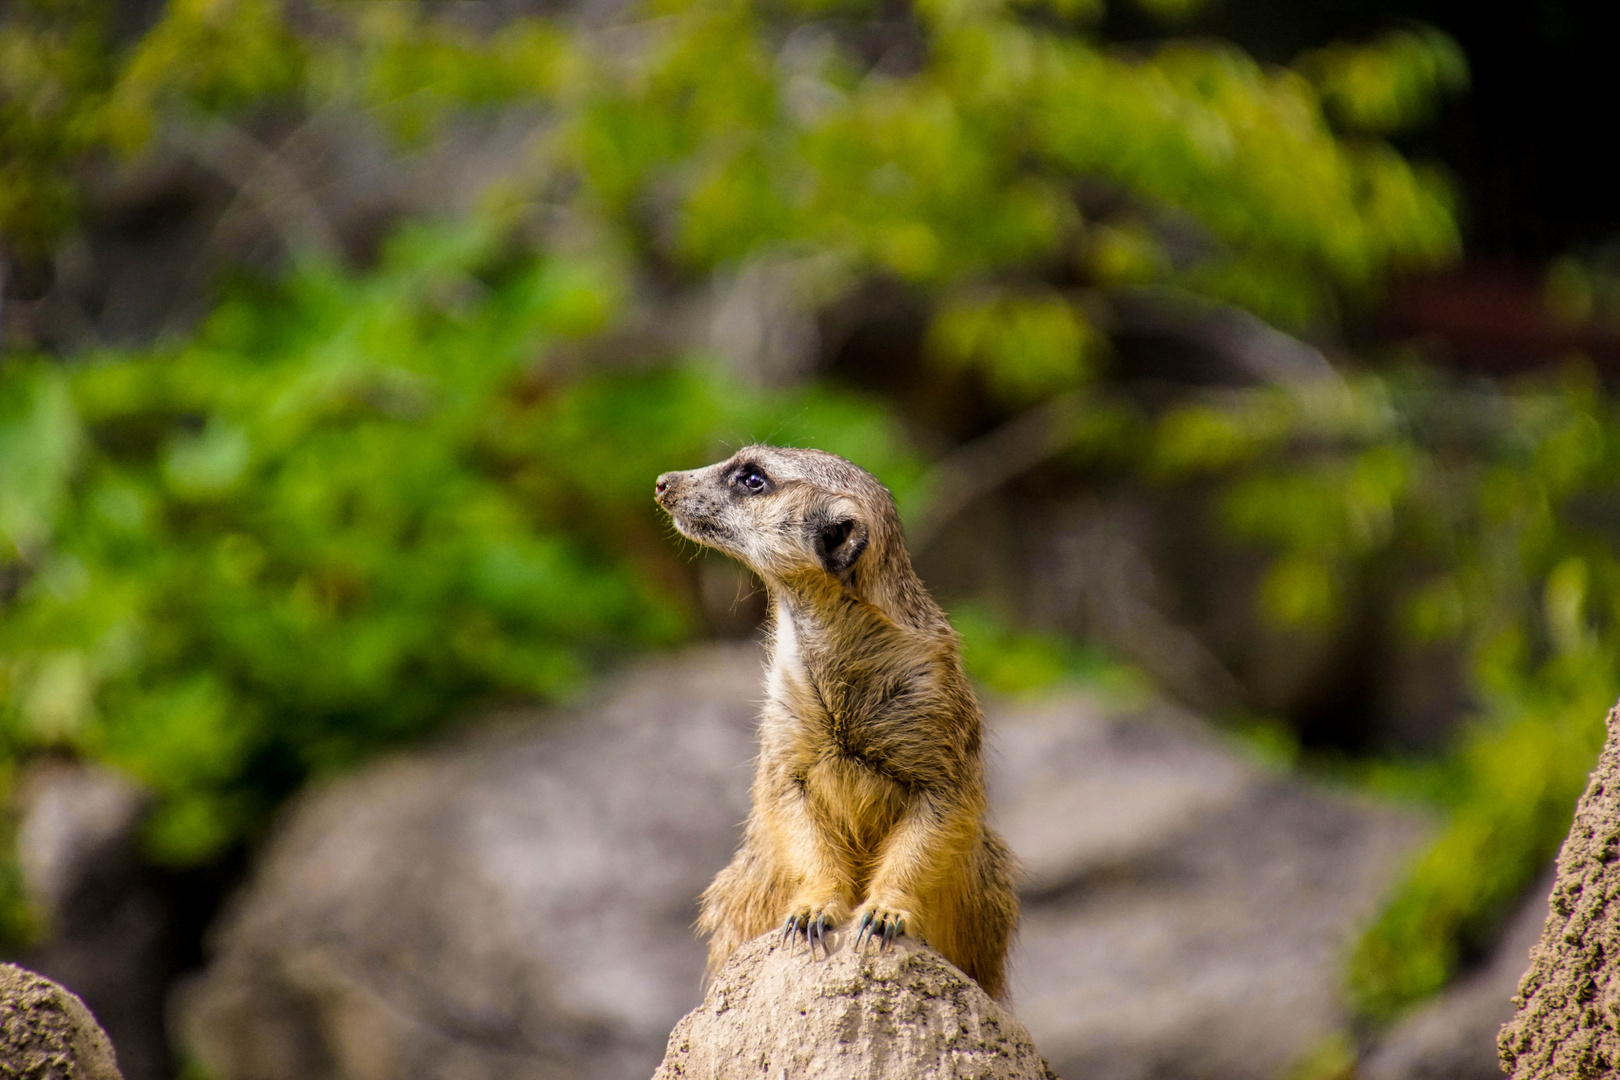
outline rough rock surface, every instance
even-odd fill
[[[66,989],[26,969],[10,964],[0,964],[0,1077],[19,1080],[121,1080],[111,1044],[84,1003]]]
[[[649,1076],[674,1024],[700,1001],[703,948],[691,931],[697,895],[732,853],[746,809],[761,661],[756,646],[701,649],[641,665],[567,716],[515,716],[448,745],[378,764],[299,799],[214,939],[212,966],[179,997],[179,1025],[188,1049],[217,1080],[402,1077]],[[1161,706],[1131,710],[1076,692],[1036,702],[989,701],[991,802],[997,825],[1029,867],[1023,927],[1012,961],[1012,1007],[1059,1074],[1098,1080],[1189,1077],[1270,1079],[1348,1021],[1337,991],[1342,950],[1424,832],[1421,821],[1273,775],[1227,747],[1192,718]]]
[[[1549,903],[1551,911],[1514,1000],[1518,1012],[1501,1030],[1498,1045],[1504,1069],[1513,1077],[1543,1080],[1613,1076],[1620,1068],[1620,900],[1620,708],[1609,713],[1607,741],[1558,858],[1557,875]]]
[[[1532,947],[1538,942],[1548,915],[1548,895],[1553,883],[1550,875],[1529,889],[1517,913],[1513,916],[1489,960],[1397,1024],[1358,1064],[1357,1080],[1503,1080],[1495,1040],[1498,1030],[1514,1015],[1513,997]]]
[[[802,949],[787,949],[770,933],[743,946],[716,976],[702,1004],[677,1024],[654,1080],[750,1080],[785,1077],[795,1080],[844,1080],[849,1077],[894,1080],[1057,1080],[1037,1053],[1026,1030],[974,982],[932,950],[903,939],[888,951],[852,950],[839,934],[830,955],[813,959]]]

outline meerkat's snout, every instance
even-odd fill
[[[658,477],[655,483],[655,501],[661,507],[668,509],[668,499],[681,474],[677,472],[666,472]]]
[[[719,465],[699,469],[665,472],[655,481],[655,501],[670,517],[677,530],[689,539],[746,560],[746,555],[736,541],[736,507]]]

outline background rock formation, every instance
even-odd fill
[[[856,1076],[880,1080],[909,1080],[924,1076],[944,1080],[1057,1080],[1036,1051],[1026,1030],[972,981],[933,951],[903,938],[890,950],[853,952],[843,940],[827,958],[813,960],[802,951],[783,948],[769,933],[743,946],[716,976],[702,1004],[677,1024],[654,1080],[703,1077],[715,1080],[747,1080],[781,1073],[805,1080],[828,1080]]]
[[[1620,1068],[1620,942],[1620,776],[1620,709],[1619,705],[1607,715],[1608,738],[1560,855],[1550,903],[1551,911],[1515,998],[1518,1012],[1502,1030],[1498,1043],[1503,1066],[1515,1080],[1611,1076]]]
[[[652,1074],[677,1020],[700,1002],[703,947],[691,931],[698,893],[730,855],[746,810],[761,655],[752,644],[693,650],[631,668],[597,698],[559,716],[511,713],[455,742],[379,764],[298,800],[215,935],[212,965],[179,996],[179,1021],[188,1050],[218,1080],[456,1076],[471,1079],[530,1076],[617,1077]],[[1059,1074],[1098,1080],[1193,1076],[1235,1080],[1276,1076],[1349,1022],[1339,988],[1342,947],[1424,832],[1417,819],[1268,773],[1181,712],[1069,691],[1038,699],[989,701],[990,787],[994,819],[1028,866],[1022,931],[1013,957],[1011,1008]]]

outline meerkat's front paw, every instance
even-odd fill
[[[808,947],[812,959],[815,958],[817,946],[821,948],[824,957],[831,954],[830,933],[843,920],[842,915],[848,910],[842,904],[836,902],[823,905],[800,904],[788,915],[782,926],[782,943],[787,946],[796,941],[803,941]]]
[[[864,943],[879,942],[882,949],[890,948],[895,938],[906,935],[908,923],[914,924],[914,919],[908,910],[867,903],[858,913],[857,929],[854,945],[858,950]]]

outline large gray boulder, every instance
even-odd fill
[[[1274,772],[1220,741],[1206,725],[1163,705],[1142,711],[1110,711],[1082,697],[1065,696],[1038,703],[993,706],[998,767],[992,771],[991,800],[1008,841],[1030,867],[1012,982],[1015,1009],[1058,1074],[1090,1080],[1276,1077],[1351,1024],[1340,990],[1345,947],[1371,914],[1426,828],[1404,813]]]
[[[698,1001],[703,952],[692,931],[698,893],[730,856],[736,824],[744,818],[759,660],[755,648],[743,647],[652,660],[585,707],[553,717],[509,715],[455,744],[382,763],[299,799],[243,896],[214,936],[215,961],[200,981],[179,995],[178,1018],[185,1045],[218,1080],[303,1080],[308,1077],[625,1077],[651,1074],[674,1022]]]
[[[592,701],[556,715],[507,714],[451,743],[374,765],[297,799],[242,894],[213,935],[211,966],[178,996],[176,1014],[187,1049],[218,1080],[415,1077],[648,1077],[660,1060],[673,1024],[700,1003],[703,948],[691,930],[697,895],[729,857],[746,811],[761,663],[754,645],[702,648],[630,669]],[[1126,707],[1077,691],[1034,702],[989,701],[992,813],[1029,870],[1023,926],[1013,961],[1012,1009],[1061,1076],[1270,1078],[1349,1022],[1337,992],[1342,951],[1425,829],[1407,815],[1275,774],[1224,744],[1200,723],[1163,705]]]

